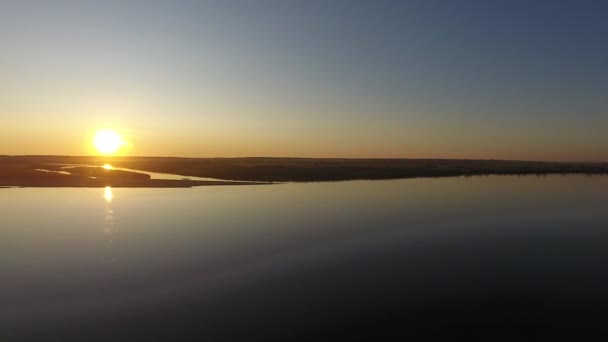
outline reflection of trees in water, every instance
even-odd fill
[[[114,232],[114,222],[112,205],[112,201],[114,197],[112,191],[111,187],[107,186],[104,190],[105,210],[104,214],[103,233],[109,235]]]

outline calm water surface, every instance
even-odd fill
[[[179,340],[178,336],[202,337],[211,340],[287,340],[296,338],[318,340],[320,336],[360,338],[419,335],[574,336],[601,334],[608,319],[608,176],[490,176],[486,177],[211,187],[184,189],[134,189],[28,188],[0,189],[0,338],[46,340],[50,337],[122,340]]]

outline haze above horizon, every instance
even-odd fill
[[[7,1],[0,2],[0,74],[0,116],[2,120],[0,155],[87,155],[113,150],[122,155],[198,157],[243,157],[247,156],[292,157],[401,158],[432,158],[591,161],[608,161],[608,87],[607,2],[592,1],[228,1]],[[97,153],[90,141],[102,131],[118,133],[97,141]]]

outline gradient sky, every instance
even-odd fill
[[[115,128],[131,142],[127,154],[140,155],[211,157],[219,156],[381,157],[478,158],[557,160],[608,160],[608,2],[604,1],[263,1],[56,1],[0,0],[0,154],[90,154],[90,137],[100,128]]]

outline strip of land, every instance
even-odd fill
[[[0,186],[107,187],[185,187],[209,185],[228,185],[261,184],[248,182],[297,182],[332,181],[366,179],[396,179],[401,178],[491,175],[603,174],[608,174],[608,163],[585,163],[485,160],[423,159],[344,159],[322,158],[183,158],[161,157],[93,157],[61,156],[0,156]],[[200,177],[220,179],[227,181],[175,180],[152,179],[145,172],[165,173],[187,177]],[[113,170],[106,170],[100,167],[73,167],[68,174],[62,174],[59,165],[99,165],[110,164],[116,167],[142,171],[136,172]]]
[[[113,187],[146,188],[186,188],[196,186],[227,185],[242,185],[265,184],[261,183],[226,181],[179,179],[152,179],[150,175],[143,172],[134,172],[98,166],[64,166],[73,159],[69,157],[10,157],[0,156],[0,188],[21,187],[89,187],[93,188],[109,186]],[[49,164],[49,160],[54,161]]]

